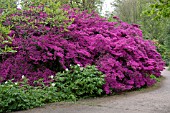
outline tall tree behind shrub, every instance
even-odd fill
[[[161,20],[168,20],[164,23],[166,23],[166,26],[164,31],[165,31],[167,36],[166,37],[164,40],[165,40],[165,44],[167,49],[168,49],[167,53],[168,57],[168,62],[170,62],[170,57],[169,59],[170,55],[170,45],[169,47],[170,43],[170,21],[169,23],[170,17],[170,1],[168,0],[156,0],[158,1],[154,0],[156,1],[149,6],[151,7],[145,10],[147,11],[144,11],[145,14],[151,17],[156,21],[156,20],[160,21]],[[153,16],[154,14],[154,18]],[[164,27],[163,25],[162,27]]]
[[[120,17],[120,19],[129,23],[134,23],[139,24],[143,32],[143,37],[146,39],[150,39],[154,41],[157,47],[157,49],[161,54],[164,59],[165,60],[169,59],[169,56],[168,56],[165,44],[167,40],[166,40],[168,35],[167,34],[167,28],[169,24],[170,26],[169,20],[166,18],[164,18],[157,20],[152,19],[156,17],[156,14],[154,14],[151,16],[149,16],[144,13],[143,12],[150,9],[150,4],[154,4],[156,2],[153,0],[116,0],[113,4],[113,5],[115,8],[113,12],[113,14],[114,14]]]
[[[155,15],[156,14],[155,18],[153,19],[165,18],[166,17],[170,17],[170,1],[168,0],[155,0],[155,2],[154,3],[150,5],[150,9],[146,10],[146,13],[151,16],[151,15]]]
[[[99,13],[101,12],[102,8],[103,1],[101,0],[44,0],[48,2],[50,1],[53,2],[60,2],[61,4],[62,5],[67,4],[71,7],[74,8],[78,8],[83,11],[86,10],[90,11],[88,12],[95,11]],[[23,0],[21,1],[28,2],[33,1],[38,3],[42,0]]]

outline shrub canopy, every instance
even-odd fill
[[[45,7],[42,6],[36,7],[31,6],[29,9],[21,10],[7,17],[3,24],[5,26],[12,26],[9,36],[14,38],[11,45],[17,52],[15,53],[10,53],[1,55],[0,72],[0,82],[3,82],[9,79],[15,78],[16,81],[20,80],[22,75],[25,75],[29,80],[30,84],[34,85],[34,81],[40,78],[44,78],[44,82],[48,84],[50,81],[49,76],[53,75],[54,73],[62,71],[69,67],[71,65],[78,64],[83,67],[87,65],[96,65],[96,67],[106,75],[105,80],[106,82],[103,87],[104,91],[108,94],[114,91],[122,91],[153,85],[156,81],[149,76],[153,75],[159,77],[164,67],[164,63],[160,55],[156,50],[154,43],[149,40],[144,40],[142,37],[142,31],[140,30],[138,25],[131,25],[120,20],[116,16],[117,22],[109,22],[104,18],[102,18],[94,12],[89,14],[85,11],[81,12],[76,9],[71,9],[67,6],[65,6],[61,9],[59,15],[62,11],[67,13],[62,16],[55,14],[48,13]],[[2,48],[5,44],[1,44]]]

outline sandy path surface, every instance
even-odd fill
[[[58,103],[50,104],[40,108],[37,108],[29,110],[16,112],[14,113],[170,113],[170,71],[164,70],[161,74],[166,78],[160,83],[159,83],[155,86],[143,90],[130,92],[124,93],[120,95],[116,95],[107,97],[98,98],[81,100],[75,103]]]

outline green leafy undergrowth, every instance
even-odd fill
[[[103,93],[102,86],[104,83],[104,75],[94,66],[87,66],[84,68],[85,67],[80,67],[80,65],[76,65],[74,66],[70,66],[70,69],[67,69],[63,72],[58,72],[54,78],[55,82],[57,87],[60,92],[64,92],[65,94],[69,94],[75,96],[75,98],[81,98],[89,96],[92,97],[97,95],[101,95]]]
[[[150,78],[156,80],[158,82],[160,82],[160,77],[158,78],[159,77],[155,77],[155,75],[150,75]]]
[[[36,107],[41,106],[47,103],[63,101],[74,101],[79,99],[80,98],[88,97],[93,96],[98,96],[102,94],[103,90],[102,91],[102,86],[104,83],[104,75],[93,66],[88,66],[84,68],[79,66],[80,65],[74,65],[76,66],[71,66],[69,70],[67,68],[64,72],[60,73],[60,72],[56,74],[56,76],[51,75],[50,78],[53,82],[52,82],[48,85],[43,84],[43,79],[38,80],[40,81],[35,81],[35,83],[40,84],[42,85],[37,86],[31,86],[28,84],[28,80],[26,77],[22,76],[22,78],[20,82],[11,82],[15,80],[6,81],[5,83],[4,83],[0,85],[0,113],[15,111],[28,109]]]
[[[57,101],[58,95],[57,97],[56,88],[51,86],[49,87],[43,87],[45,88],[39,87],[34,87],[27,84],[27,79],[25,78],[23,82],[15,83],[14,83],[11,81],[9,81],[4,84],[0,85],[0,111],[1,113],[13,111],[28,109],[44,105],[44,103],[53,102]]]

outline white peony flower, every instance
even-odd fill
[[[65,70],[65,71],[69,71],[67,67]]]
[[[50,84],[54,87],[55,85],[55,83]]]
[[[26,76],[22,75],[22,79],[26,78],[24,77]]]
[[[80,67],[80,70],[83,71],[83,67]]]
[[[55,77],[52,75],[49,77],[52,79]]]

